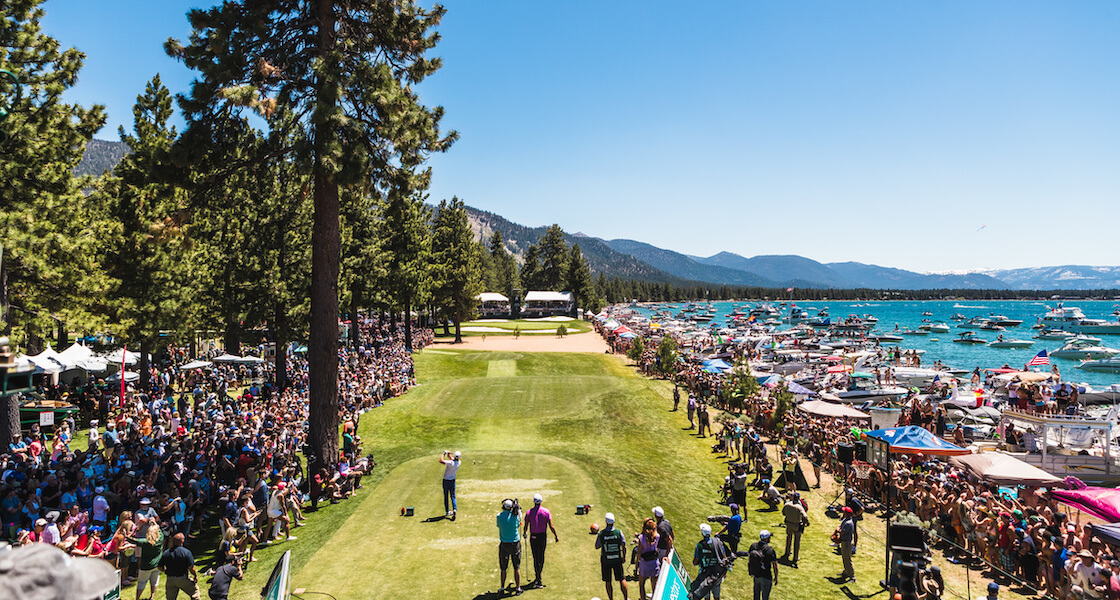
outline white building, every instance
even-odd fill
[[[521,317],[541,317],[561,315],[571,315],[574,303],[572,292],[534,291],[528,291],[525,296],[521,311]]]

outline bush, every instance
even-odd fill
[[[632,342],[626,353],[627,357],[636,362],[639,360],[644,350],[644,339],[641,337],[635,337]]]
[[[567,335],[568,331],[566,325],[562,324],[557,328],[556,332],[558,337],[563,337]]]

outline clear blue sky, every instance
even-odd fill
[[[1081,264],[1120,265],[1120,37],[1120,4],[1113,0],[1076,2],[720,1],[697,4],[655,1],[565,2],[450,0],[438,50],[446,65],[419,88],[425,102],[446,107],[445,127],[459,130],[463,138],[446,154],[433,158],[433,201],[457,195],[467,203],[529,226],[552,224],[604,238],[632,238],[689,254],[798,254],[824,262],[851,260],[923,271]],[[190,33],[184,11],[206,0],[48,0],[45,30],[88,54],[87,62],[70,100],[106,104],[111,121],[98,137],[117,140],[116,126],[131,123],[131,105],[147,80],[158,71],[172,91],[185,91],[192,74],[163,54],[162,41]]]

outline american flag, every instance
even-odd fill
[[[1050,360],[1045,349],[1043,349],[1025,365],[1028,367],[1034,366],[1051,365]]]

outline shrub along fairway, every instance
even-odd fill
[[[462,331],[462,336],[491,336],[514,335],[516,329],[525,335],[544,335],[553,334],[562,324],[569,334],[583,333],[591,330],[589,322],[581,320],[561,321],[555,321],[540,319],[522,319],[516,320],[485,319],[481,320],[464,322],[460,326],[477,330],[473,331]],[[436,338],[447,338],[442,327],[435,328]],[[452,326],[449,335],[453,337],[454,330]]]
[[[549,542],[543,589],[525,591],[525,598],[587,599],[605,596],[590,524],[603,524],[603,513],[613,511],[623,532],[631,539],[654,505],[662,505],[675,528],[683,559],[690,564],[700,525],[708,515],[728,512],[718,501],[717,487],[727,473],[726,466],[707,446],[713,439],[698,439],[685,430],[685,411],[670,412],[671,385],[639,377],[619,357],[589,354],[548,354],[448,351],[416,355],[421,386],[362,417],[359,428],[366,453],[373,452],[379,466],[354,498],[311,515],[310,526],[297,530],[300,540],[259,551],[260,560],[234,588],[233,598],[255,598],[277,557],[287,546],[293,550],[292,586],[344,598],[474,599],[495,597],[499,578],[495,518],[503,498],[518,498],[527,510],[534,492],[543,494],[561,541]],[[859,583],[838,586],[825,578],[840,571],[840,558],[829,548],[828,537],[837,522],[822,515],[835,490],[827,480],[825,489],[808,492],[813,523],[804,537],[799,571],[783,565],[773,597],[802,599],[864,597],[877,592],[882,572],[882,546],[862,539],[856,561]],[[445,449],[464,451],[464,463],[459,473],[459,513],[455,522],[443,518],[440,454]],[[755,512],[762,503],[750,499],[744,542],[756,540],[759,529],[771,529],[780,556],[785,537],[780,513]],[[724,583],[724,599],[750,598],[752,582],[743,559]],[[531,553],[524,547],[522,583],[532,579]],[[880,520],[864,521],[869,534],[882,538]],[[576,504],[593,504],[590,516],[576,516]],[[414,517],[399,516],[404,506],[416,507]],[[630,582],[630,598],[638,598],[637,582]]]

